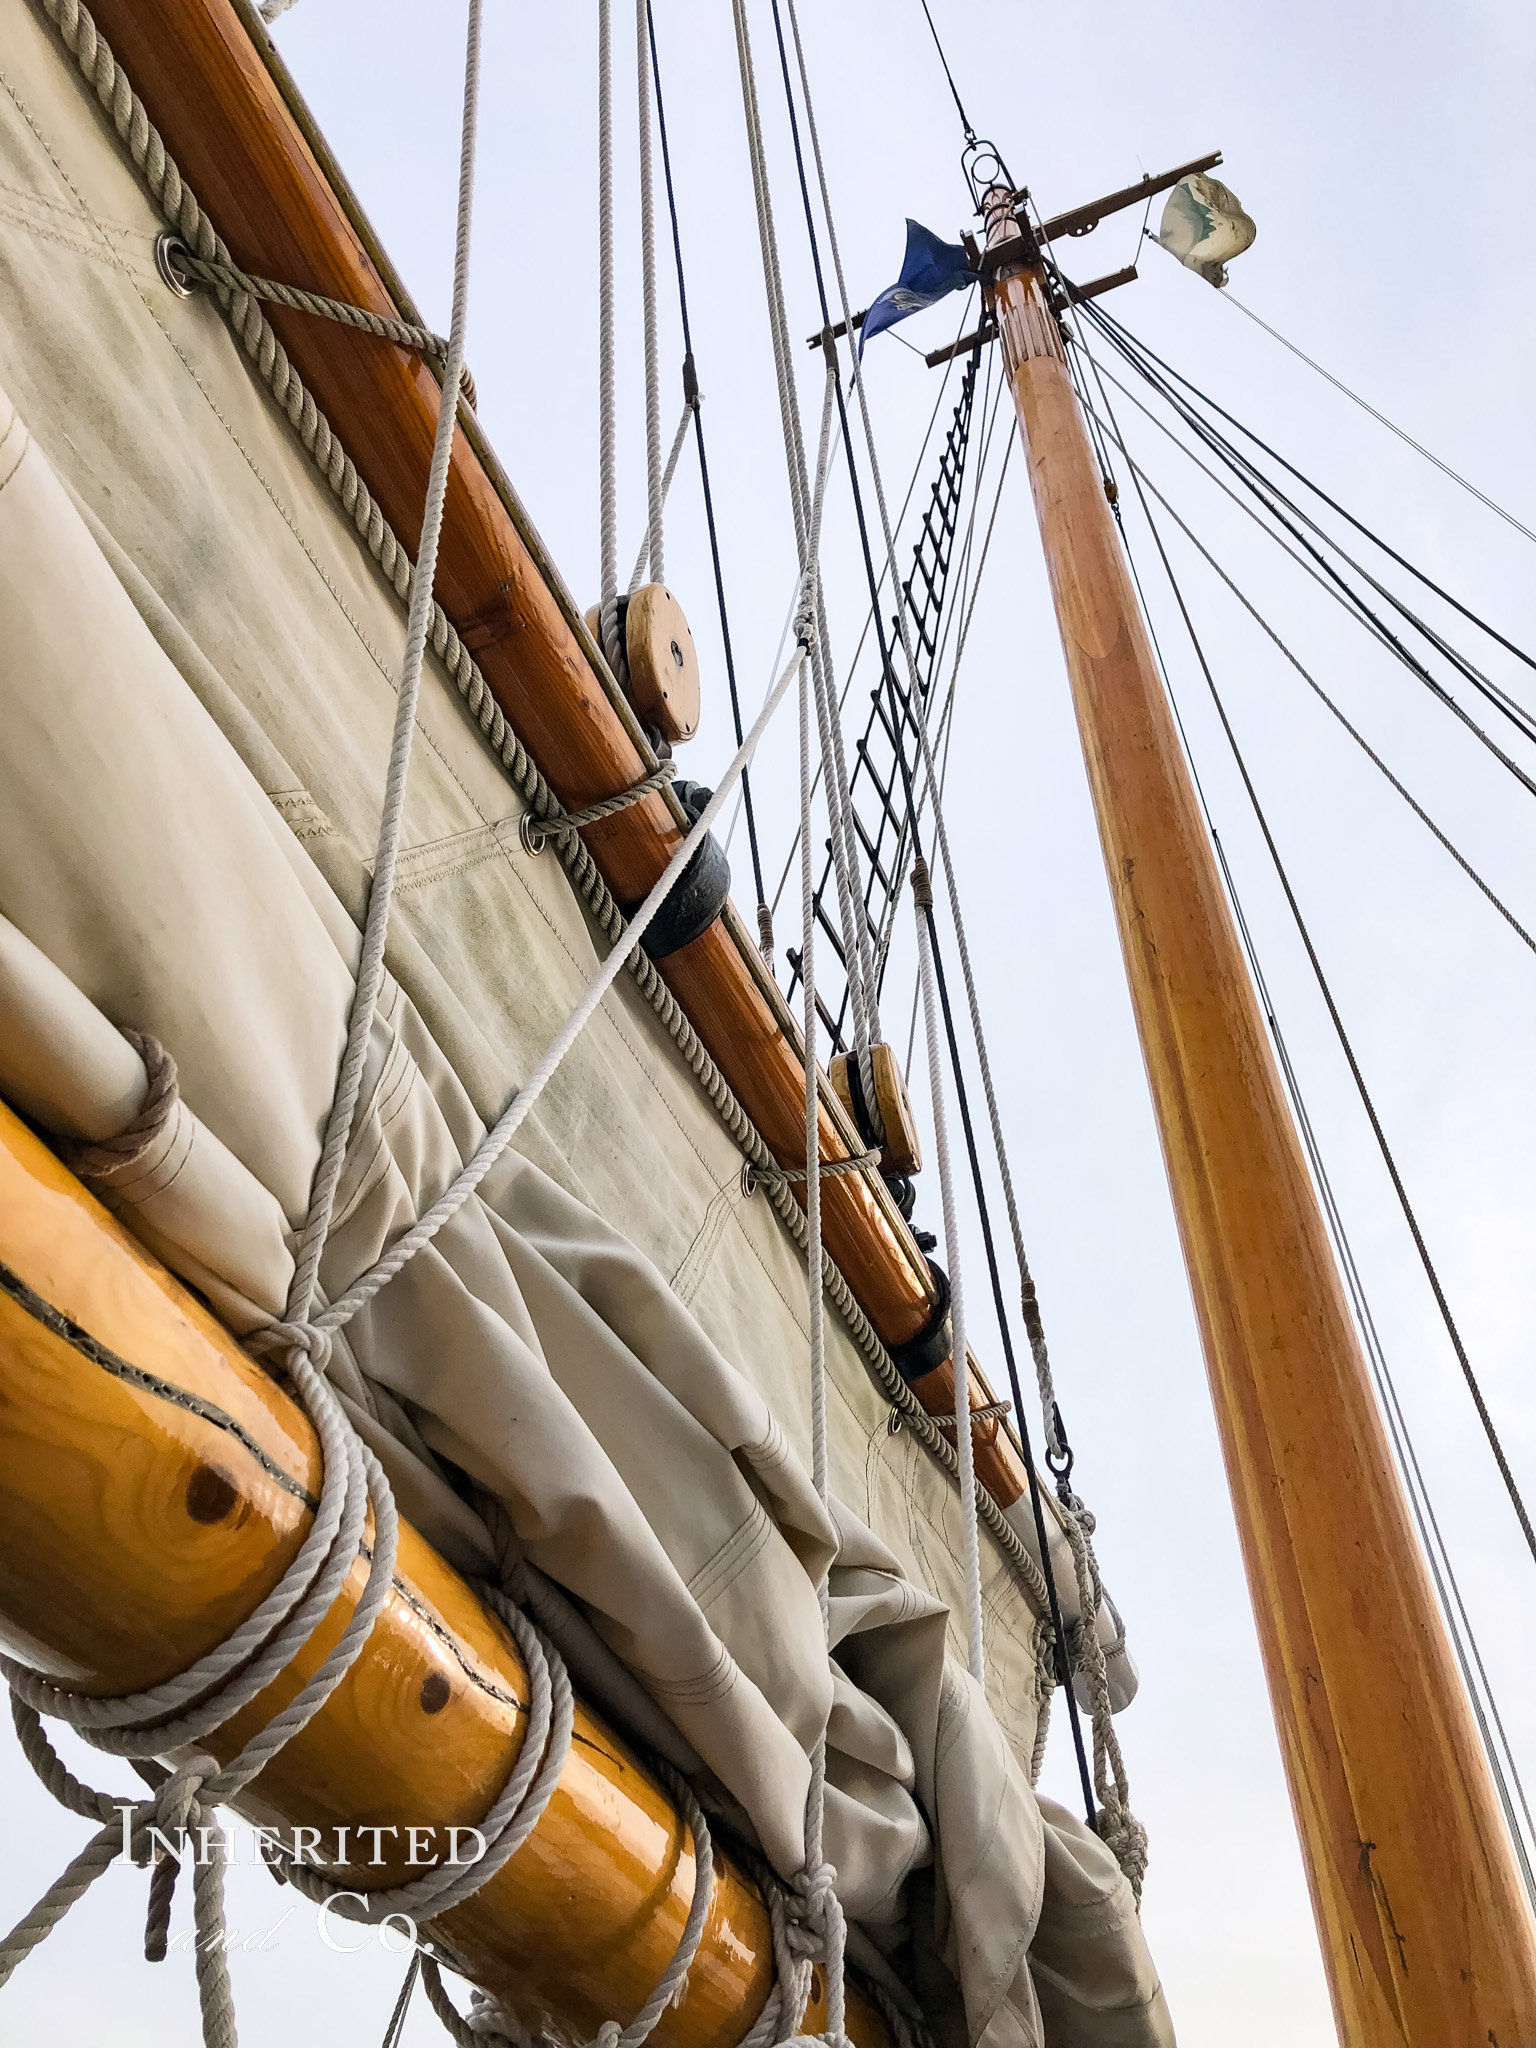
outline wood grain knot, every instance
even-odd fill
[[[423,1682],[420,1694],[420,1702],[423,1712],[434,1715],[445,1707],[451,1695],[450,1682],[442,1672],[434,1672],[429,1674]]]
[[[224,1473],[209,1465],[200,1465],[191,1475],[186,1488],[186,1508],[192,1519],[201,1524],[210,1525],[224,1520],[238,1503],[240,1496],[236,1486]]]

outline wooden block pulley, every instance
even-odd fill
[[[654,583],[639,587],[619,604],[620,626],[624,634],[630,696],[643,722],[661,733],[668,742],[675,745],[692,737],[698,727],[701,705],[700,676],[695,648],[681,605],[665,585]],[[586,623],[601,647],[600,607],[592,606],[585,614]]]
[[[693,640],[680,604],[664,584],[652,583],[640,587],[630,596],[626,620],[626,647],[632,696],[638,713],[674,744],[688,739],[697,731],[700,715],[700,676]]]
[[[922,1170],[921,1148],[905,1082],[892,1046],[879,1042],[871,1047],[877,1109],[886,1134],[881,1156],[881,1169],[884,1173],[914,1175]],[[834,1091],[861,1131],[870,1120],[860,1113],[860,1080],[855,1061],[848,1054],[838,1054],[830,1061],[829,1076]]]

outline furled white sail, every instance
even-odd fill
[[[842,1326],[828,1319],[833,1521],[807,1478],[805,1265],[766,1203],[743,1193],[738,1153],[647,1004],[621,980],[499,1165],[439,1237],[345,1330],[331,1375],[419,1529],[461,1568],[486,1574],[497,1559],[455,1476],[463,1473],[502,1502],[529,1559],[561,1586],[748,1818],[770,1860],[787,1876],[801,1865],[808,1754],[824,1729],[830,1750],[827,1846],[849,1914],[878,1940],[911,1923],[913,1874],[934,1869],[925,1925],[972,2043],[1029,2048],[1054,2040],[1159,2048],[1173,2037],[1128,1887],[1103,1843],[1031,1790],[1030,1767],[1044,1693],[1041,1630],[1013,1571],[984,1538],[988,1663],[985,1695],[953,1657],[963,1605],[961,1504],[948,1478],[900,1431]],[[0,0],[8,86],[0,115],[0,683],[0,1091],[49,1129],[88,1130],[135,1095],[112,1026],[150,1031],[175,1053],[184,1095],[176,1141],[197,1168],[104,1191],[123,1219],[242,1329],[279,1314],[345,1029],[404,629],[392,596],[208,300],[173,297],[154,266],[155,218],[87,88],[26,0]],[[331,1300],[440,1192],[575,1001],[598,955],[560,865],[519,845],[520,805],[450,684],[428,664],[385,988],[320,1279]],[[826,1649],[815,1581],[830,1560],[833,1658]]]

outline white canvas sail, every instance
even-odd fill
[[[913,1873],[934,1866],[941,1948],[969,2040],[1004,2048],[1066,2040],[1158,2048],[1173,2037],[1129,1889],[1104,1843],[1031,1789],[1031,1766],[1048,1675],[1041,1627],[1012,1568],[985,1539],[986,1691],[963,1671],[963,1511],[952,1483],[890,1416],[846,1330],[828,1318],[833,1521],[809,1483],[804,1261],[765,1202],[743,1193],[740,1155],[649,1006],[621,980],[498,1167],[438,1238],[346,1330],[332,1376],[416,1525],[462,1569],[486,1572],[496,1560],[456,1478],[465,1473],[504,1503],[530,1559],[565,1589],[747,1817],[771,1863],[799,1867],[809,1750],[828,1734],[828,1852],[850,1915],[875,1937],[903,1923]],[[0,98],[0,387],[0,696],[7,717],[0,794],[0,1089],[46,1128],[68,1132],[100,1058],[98,1111],[125,1094],[115,1026],[148,1030],[172,1049],[183,1076],[179,1142],[208,1167],[194,1217],[160,1182],[103,1192],[127,1223],[242,1328],[279,1314],[345,1028],[404,632],[396,603],[208,298],[178,300],[156,272],[154,213],[84,83],[26,0],[0,0],[11,96]],[[521,848],[521,806],[450,683],[428,664],[385,989],[321,1278],[332,1300],[444,1187],[573,1004],[598,958],[592,930],[559,865]],[[834,1659],[828,1659],[815,1582],[831,1560]]]

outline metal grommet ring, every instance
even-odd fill
[[[193,296],[194,287],[178,264],[178,258],[186,258],[191,255],[184,241],[170,230],[163,230],[156,238],[153,252],[157,272],[161,280],[172,293],[184,300]]]
[[[751,1199],[755,1194],[759,1184],[756,1172],[752,1162],[748,1160],[743,1163],[740,1179],[742,1199]]]
[[[542,854],[548,843],[548,835],[542,823],[531,810],[524,813],[519,823],[519,838],[525,852],[532,857]]]
[[[902,1411],[893,1405],[889,1415],[887,1427],[888,1435],[893,1437],[900,1433],[903,1425]]]

